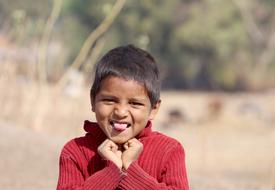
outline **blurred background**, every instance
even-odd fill
[[[156,58],[161,72],[162,84],[162,106],[158,115],[154,122],[154,129],[162,132],[179,140],[185,148],[190,190],[236,190],[275,190],[275,33],[275,0],[153,0],[149,1],[141,0],[136,1],[116,0],[14,0],[10,1],[0,0],[0,169],[0,189],[14,190],[21,189],[55,189],[58,176],[58,159],[62,146],[70,139],[84,134],[82,127],[84,119],[95,120],[90,108],[89,91],[93,75],[93,66],[102,55],[112,48],[131,43],[150,52]]]

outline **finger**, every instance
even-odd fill
[[[122,152],[120,151],[116,151],[115,153],[118,158],[121,158],[122,154]]]
[[[118,150],[118,146],[112,141],[110,140],[108,143],[108,145],[111,151],[116,152]]]
[[[103,147],[108,143],[109,139],[107,139],[103,141],[100,146]]]
[[[128,141],[128,147],[132,147],[138,145],[136,144],[140,144],[140,142],[135,138],[131,139]]]
[[[124,149],[127,150],[129,147],[129,142],[127,142],[123,144]]]
[[[107,139],[101,143],[98,147],[98,150],[102,150],[105,149],[105,148],[109,141],[109,139]]]

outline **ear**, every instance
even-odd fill
[[[159,99],[155,105],[151,108],[151,113],[150,111],[149,119],[152,120],[154,119],[158,111],[161,104],[161,100]]]

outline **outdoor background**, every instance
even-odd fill
[[[156,59],[161,72],[162,84],[162,106],[158,115],[154,122],[154,129],[162,132],[179,140],[185,148],[190,190],[275,190],[275,0],[115,0],[0,0],[0,178],[0,188],[7,190],[42,190],[55,189],[58,176],[58,159],[62,146],[72,138],[83,135],[82,125],[84,120],[94,120],[89,101],[89,91],[93,75],[92,69],[97,60],[110,49],[120,45],[133,44],[149,51]]]

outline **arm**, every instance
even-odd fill
[[[107,161],[107,166],[103,169],[95,173],[91,176],[85,180],[84,179],[83,175],[75,161],[71,158],[67,156],[61,156],[60,159],[60,170],[58,182],[57,186],[57,190],[63,190],[67,189],[74,190],[80,190],[91,189],[95,190],[110,189],[115,189],[118,185],[120,181],[124,178],[124,174],[113,162],[109,161]]]
[[[162,171],[162,177],[159,183],[155,178],[154,178],[148,174],[140,167],[136,161],[131,164],[127,170],[127,176],[120,182],[120,186],[122,189],[133,190],[189,190],[185,164],[185,156],[184,151],[181,145],[177,144],[170,152],[166,154],[165,162],[164,167]]]

